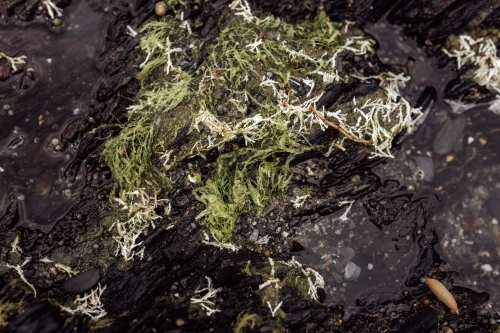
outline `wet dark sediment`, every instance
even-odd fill
[[[280,293],[286,315],[282,322],[284,328],[294,332],[307,330],[350,332],[370,332],[387,330],[395,332],[427,332],[448,327],[454,332],[495,331],[498,326],[494,311],[499,308],[493,271],[484,275],[478,264],[490,263],[498,271],[498,227],[490,221],[495,211],[480,210],[488,203],[495,208],[498,158],[495,141],[497,116],[486,110],[472,110],[461,116],[453,114],[441,100],[447,98],[486,102],[493,96],[466,78],[447,86],[437,83],[454,79],[453,65],[438,52],[447,35],[478,27],[490,29],[498,25],[498,6],[493,2],[402,2],[391,9],[392,2],[354,1],[352,6],[342,0],[325,3],[325,9],[334,19],[346,19],[363,24],[379,20],[389,12],[385,25],[406,23],[405,34],[416,37],[417,43],[407,41],[420,57],[413,67],[399,61],[399,68],[409,71],[413,78],[407,93],[413,105],[436,99],[429,117],[417,134],[395,145],[396,159],[387,163],[379,159],[369,159],[365,150],[348,142],[346,152],[336,151],[327,158],[320,153],[305,154],[292,163],[293,176],[289,191],[306,186],[313,187],[312,197],[318,199],[295,211],[283,204],[257,220],[250,215],[242,217],[235,238],[243,242],[256,230],[264,229],[272,238],[267,248],[276,258],[287,259],[294,253],[301,261],[319,270],[326,279],[325,302],[320,304],[303,301],[293,287],[283,288]],[[59,103],[69,112],[76,106],[83,110],[83,116],[52,122],[60,125],[45,132],[45,142],[56,136],[66,153],[74,145],[70,161],[58,165],[53,179],[74,181],[81,174],[76,200],[64,205],[58,217],[37,226],[27,225],[25,208],[14,198],[12,204],[5,204],[0,221],[1,259],[15,265],[23,261],[11,252],[11,245],[19,235],[23,255],[34,259],[22,269],[40,294],[35,298],[22,285],[9,283],[17,276],[11,272],[0,278],[1,304],[22,304],[23,308],[1,310],[2,319],[9,323],[3,330],[13,332],[43,327],[46,332],[88,331],[90,327],[100,327],[79,314],[71,318],[43,299],[54,299],[66,305],[75,298],[62,290],[67,274],[50,274],[51,264],[37,262],[44,257],[54,258],[82,272],[90,268],[104,269],[100,282],[106,289],[102,299],[109,320],[102,331],[156,331],[200,332],[212,328],[221,332],[230,331],[239,313],[248,311],[270,319],[269,311],[257,295],[258,285],[263,282],[261,275],[247,276],[240,272],[249,260],[260,269],[268,264],[260,253],[243,250],[236,254],[200,244],[202,227],[195,218],[200,209],[190,190],[182,187],[188,162],[177,167],[178,189],[173,197],[170,217],[162,217],[160,224],[175,224],[174,229],[157,228],[143,238],[148,257],[125,265],[114,254],[115,246],[108,231],[101,227],[102,221],[112,213],[108,200],[112,185],[111,173],[100,156],[106,138],[120,131],[118,124],[126,121],[125,110],[140,87],[134,78],[137,55],[133,51],[139,40],[126,35],[126,25],[136,27],[153,15],[153,3],[136,2],[112,3],[98,9],[106,27],[94,54],[85,83],[101,79],[85,92],[79,85],[74,89],[82,92],[77,102],[63,95]],[[188,293],[206,286],[205,275],[212,276],[216,288],[222,287],[217,304],[222,311],[209,317],[189,309]],[[429,273],[449,284],[463,306],[459,316],[451,315],[419,280]],[[219,1],[202,5],[191,5],[187,13],[201,22],[194,32],[207,33],[217,28],[217,13],[229,2]],[[300,21],[318,4],[298,1],[278,8],[264,1],[255,7]],[[22,21],[37,21],[35,3],[11,1],[6,10],[12,22],[15,14]],[[444,127],[464,123],[454,141],[446,144],[438,138]],[[19,88],[8,90],[12,97],[34,95],[46,76],[41,72],[36,82],[22,93]],[[343,212],[337,204],[340,199],[357,199],[347,223],[339,219]],[[43,68],[32,54],[23,72],[6,79],[7,84],[22,79],[29,67]],[[29,166],[28,145],[9,148],[17,143],[9,134],[6,149],[20,149],[17,161],[24,157]],[[32,125],[19,134],[28,144],[38,125],[38,118],[30,113]],[[345,267],[351,261],[362,269],[357,280],[345,277]],[[10,23],[5,29],[35,29],[37,23]],[[338,136],[335,131],[330,130],[310,139],[319,142]],[[455,221],[446,221],[456,215],[468,239],[464,243]],[[69,14],[84,2],[60,4]],[[337,263],[325,265],[325,255],[336,255]],[[388,54],[388,61],[378,62],[376,67],[390,66],[392,54]],[[270,326],[265,321],[248,333]],[[422,69],[429,80],[417,81]],[[432,170],[433,178],[420,178],[422,168],[427,177]],[[315,176],[305,175],[306,166]],[[68,26],[75,24],[69,15]],[[210,173],[212,161],[206,161]],[[44,224],[52,227],[39,231]],[[328,197],[332,190],[338,197]],[[5,160],[14,161],[11,154]]]

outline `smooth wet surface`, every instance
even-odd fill
[[[66,178],[64,172],[74,158],[78,148],[78,141],[67,144],[62,143],[60,134],[68,123],[78,117],[83,116],[87,107],[93,103],[94,90],[101,74],[94,64],[94,57],[102,39],[100,35],[104,22],[105,15],[91,10],[86,1],[76,1],[64,10],[65,25],[57,32],[50,29],[43,22],[34,22],[24,27],[13,25],[0,27],[0,51],[10,55],[27,55],[27,60],[22,71],[16,73],[4,82],[0,82],[0,217],[11,204],[18,204],[19,224],[48,231],[58,219],[62,218],[79,199],[79,192],[83,184],[84,171],[80,168],[81,172],[70,179]]]
[[[400,199],[401,203],[423,200],[422,213],[427,210],[430,214],[423,225],[406,218],[378,227],[369,220],[370,196],[357,200],[346,216],[346,207],[331,215],[320,218],[314,225],[301,227],[302,236],[296,238],[306,249],[296,253],[298,260],[320,271],[326,282],[327,303],[345,305],[347,313],[345,319],[374,301],[403,299],[404,295],[417,293],[423,284],[414,281],[419,264],[423,273],[426,269],[422,263],[429,261],[419,241],[424,234],[437,236],[436,252],[443,261],[440,270],[451,276],[455,286],[469,288],[477,292],[490,293],[489,308],[500,309],[499,259],[500,228],[493,206],[500,203],[500,160],[498,136],[500,117],[487,109],[489,105],[481,105],[459,115],[443,100],[446,84],[456,76],[452,62],[443,68],[438,68],[436,58],[427,58],[417,43],[402,34],[402,28],[381,21],[366,28],[379,43],[378,56],[383,62],[407,67],[412,78],[401,92],[413,105],[425,88],[432,89],[435,99],[417,133],[407,137],[394,158],[372,170],[384,182],[391,182],[393,189],[383,198]],[[389,305],[386,311],[393,311],[395,316],[410,309],[411,305]],[[354,279],[347,278],[346,271],[353,262],[360,270]],[[388,216],[396,216],[396,212],[389,212]],[[407,189],[398,191],[402,186]]]

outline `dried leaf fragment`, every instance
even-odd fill
[[[426,278],[426,282],[429,288],[435,295],[435,296],[447,306],[449,307],[452,313],[458,314],[459,312],[457,303],[454,297],[443,284],[439,281],[435,279],[430,278]]]

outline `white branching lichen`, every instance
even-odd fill
[[[204,295],[198,298],[192,297],[190,300],[192,304],[197,304],[201,306],[205,312],[207,316],[211,316],[213,313],[220,312],[217,308],[216,310],[214,301],[210,299],[216,298],[217,293],[223,288],[214,289],[212,286],[212,282],[210,278],[206,276],[208,287],[195,291],[195,295],[196,294],[206,293]]]
[[[66,273],[70,276],[75,275],[79,273],[79,271],[75,270],[74,270],[70,267],[63,264],[57,263],[56,262],[55,267],[58,269]]]
[[[58,7],[50,0],[43,0],[42,3],[45,7],[50,18],[53,19],[57,16],[58,17],[62,17],[63,15],[63,9],[62,9]]]
[[[99,282],[98,286],[82,296],[78,295],[74,302],[77,305],[75,309],[67,307],[60,305],[61,309],[71,314],[80,313],[88,316],[93,320],[98,320],[106,316],[107,312],[105,310],[101,301],[101,297],[103,293],[106,288],[106,285],[102,288]]]
[[[13,242],[11,246],[11,253],[19,254],[20,255],[22,254],[22,250],[19,245],[20,238],[18,237],[20,236],[16,236],[16,237]]]
[[[496,114],[500,115],[500,95],[497,95],[494,100],[490,103],[490,105],[488,109]]]
[[[272,304],[268,301],[267,300],[267,304],[271,312],[273,318],[274,318],[276,314],[282,305],[282,302],[278,303],[274,309],[273,308],[271,305]]]
[[[318,272],[313,269],[308,267],[304,268],[305,266],[295,260],[295,257],[292,257],[292,259],[288,261],[280,261],[281,264],[291,267],[296,268],[302,273],[303,277],[307,278],[308,286],[309,284],[308,294],[312,299],[317,301],[319,300],[318,295],[318,288],[324,288],[325,283],[323,278]]]
[[[259,290],[261,290],[272,284],[275,284],[275,288],[280,288],[280,284],[279,283],[281,280],[277,278],[271,278],[259,285]]]
[[[36,297],[37,293],[37,292],[34,286],[30,283],[28,281],[24,275],[24,271],[22,269],[25,265],[31,261],[31,258],[29,257],[27,258],[25,258],[24,262],[20,265],[16,265],[4,264],[9,268],[14,269],[24,283],[30,287],[33,291],[34,293],[34,297]]]
[[[356,200],[348,200],[344,201],[341,201],[338,203],[340,206],[345,205],[347,204],[348,206],[346,209],[346,210],[341,217],[339,217],[340,220],[345,221],[347,220],[347,216],[351,209],[355,201]]]
[[[126,33],[130,36],[134,38],[135,37],[138,35],[138,32],[135,30],[129,25],[127,25],[126,30],[127,28],[127,32]]]
[[[219,241],[213,233],[211,233],[212,235],[212,241],[206,232],[204,232],[204,238],[202,241],[203,244],[209,245],[217,247],[221,249],[226,249],[231,251],[236,252],[240,249],[241,249],[241,246],[238,246],[232,243],[226,243]]]
[[[290,199],[291,204],[292,202],[294,207],[295,208],[299,209],[298,208],[302,207],[306,200],[306,199],[310,197],[310,195],[309,194],[305,194],[307,195],[298,196],[291,200]]]
[[[18,66],[21,66],[25,64],[25,59],[27,59],[27,57],[25,56],[11,57],[2,52],[0,52],[0,58],[3,58],[10,62],[11,66],[13,72],[17,72],[19,70]]]
[[[255,244],[260,245],[264,245],[268,243],[270,239],[270,236],[268,235],[264,235],[266,236],[260,237],[259,238],[255,243]]]
[[[488,38],[482,38],[474,39],[473,37],[466,35],[460,35],[457,40],[459,45],[459,49],[448,50],[443,47],[443,52],[449,57],[456,59],[457,63],[457,68],[460,69],[466,64],[471,63],[474,65],[472,78],[478,83],[497,93],[500,93],[500,60],[497,55],[497,49],[492,39]]]
[[[122,198],[115,198],[115,202],[124,210],[128,210],[128,220],[124,221],[116,221],[111,225],[110,230],[115,230],[116,234],[113,238],[118,244],[117,246],[116,255],[120,254],[125,261],[132,260],[137,255],[141,257],[144,255],[144,251],[140,253],[135,249],[143,243],[136,240],[142,235],[146,233],[149,228],[156,229],[155,221],[162,218],[156,214],[155,210],[160,202],[165,201],[162,199],[158,199],[156,193],[149,195],[143,187],[131,192],[122,193]]]

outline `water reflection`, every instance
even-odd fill
[[[64,9],[64,13],[67,24],[61,32],[50,31],[45,24],[37,23],[22,27],[12,25],[0,27],[0,50],[10,55],[22,54],[27,56],[27,61],[22,70],[0,84],[0,217],[4,215],[7,209],[13,204],[18,204],[19,224],[48,231],[58,219],[62,218],[79,199],[79,193],[83,184],[84,168],[80,168],[80,174],[74,175],[68,180],[63,173],[76,155],[79,142],[62,142],[60,134],[69,122],[84,115],[84,110],[93,102],[94,90],[100,74],[93,61],[94,53],[98,49],[100,33],[105,15],[91,11],[86,1],[76,1],[70,6]]]

